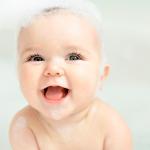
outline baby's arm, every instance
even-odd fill
[[[32,134],[32,130],[27,127],[27,124],[25,118],[19,115],[17,115],[13,120],[11,125],[9,134],[10,138],[10,142],[12,146],[13,150],[39,150],[36,140],[33,133]]]
[[[110,118],[111,118],[109,123],[108,130],[105,140],[104,145],[104,150],[132,150],[131,134],[129,129],[125,123],[120,117],[117,113],[112,111],[111,114]]]

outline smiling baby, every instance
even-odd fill
[[[106,63],[103,48],[103,44],[99,12],[91,2],[79,0],[60,1],[48,0],[46,7],[44,7],[37,13],[30,17],[29,21],[25,23],[21,26],[18,37],[18,73],[20,86],[23,94],[29,105],[25,107],[16,114],[12,121],[10,129],[10,140],[13,150],[131,150],[132,148],[130,131],[125,123],[118,113],[100,98],[96,96],[96,92],[101,88],[102,84],[109,72],[109,65]]]

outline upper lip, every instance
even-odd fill
[[[64,85],[66,84],[58,83],[48,83],[46,84],[40,89],[43,90],[48,87],[53,86],[59,86],[64,88],[69,89],[68,86]]]

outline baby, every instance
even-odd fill
[[[55,1],[56,3],[47,4],[47,8],[42,9],[31,17],[28,22],[21,26],[18,38],[18,75],[22,92],[29,105],[18,112],[15,116],[11,124],[10,131],[10,140],[13,150],[131,150],[132,148],[130,131],[124,122],[115,110],[109,106],[96,96],[96,92],[101,88],[102,84],[109,72],[109,66],[105,61],[104,57],[100,18],[98,13],[94,6],[84,0],[84,2],[76,0],[76,2],[70,0],[66,3],[62,1]]]

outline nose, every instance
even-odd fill
[[[57,77],[64,75],[64,71],[63,67],[59,64],[53,64],[55,63],[52,64],[48,64],[45,69],[44,71],[44,75],[47,77],[52,76],[59,76]]]

